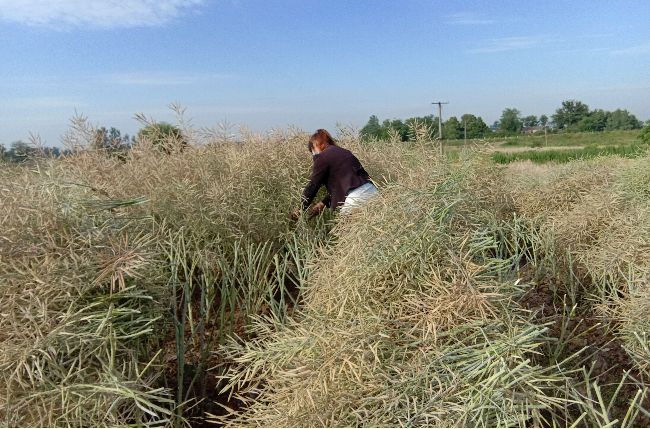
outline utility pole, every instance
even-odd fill
[[[430,104],[436,104],[438,105],[438,109],[439,129],[440,151],[441,156],[443,152],[442,139],[442,119],[441,121],[442,113],[442,105],[445,104],[449,104],[449,102],[447,102],[437,101]]]
[[[547,128],[545,124],[544,126],[544,132],[545,142],[545,146],[548,146],[547,133]]]

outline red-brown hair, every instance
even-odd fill
[[[317,140],[320,144],[325,143],[329,145],[336,145],[336,143],[328,131],[324,129],[318,129],[310,138],[309,143],[309,147],[312,147],[313,143]]]

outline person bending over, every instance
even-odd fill
[[[308,146],[313,156],[313,165],[310,180],[304,190],[302,198],[302,209],[306,211],[322,185],[326,186],[327,196],[311,208],[310,212],[312,216],[319,214],[325,207],[329,207],[333,210],[340,210],[340,214],[346,214],[356,207],[361,206],[378,193],[377,189],[371,181],[369,176],[357,158],[348,150],[337,146],[330,134],[325,129],[319,129],[311,136]]]

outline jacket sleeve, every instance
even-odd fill
[[[316,156],[313,163],[312,172],[309,182],[303,191],[302,202],[303,209],[307,209],[321,187],[326,182],[329,169],[327,163],[323,160],[321,156]]]
[[[355,166],[355,171],[358,176],[363,178],[366,180],[370,181],[370,177],[356,156],[354,156]]]

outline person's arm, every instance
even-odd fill
[[[312,218],[320,214],[325,208],[330,206],[331,198],[329,194],[327,194],[323,200],[313,205],[309,211],[309,217]]]
[[[323,207],[331,207],[331,197],[328,192],[328,194],[323,198],[324,199],[320,202],[325,206]]]
[[[312,172],[309,182],[305,188],[302,198],[302,205],[303,209],[307,209],[318,192],[320,188],[325,182],[328,172],[328,166],[321,156],[316,156],[313,163]],[[325,200],[323,200],[324,204]]]

